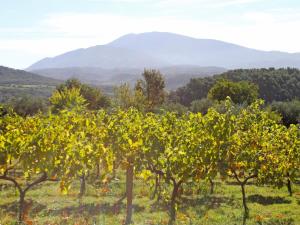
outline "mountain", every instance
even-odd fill
[[[119,68],[124,68],[122,67],[130,68],[153,67],[168,65],[159,59],[142,52],[125,48],[106,45],[100,45],[84,49],[80,49],[69,52],[66,53],[53,58],[45,58],[29,67],[28,70],[32,70],[48,68],[57,68],[80,67],[100,67],[104,69]]]
[[[184,65],[189,65],[205,67],[210,66],[221,67],[231,69],[237,68],[284,67],[295,67],[300,68],[300,53],[290,53],[271,51],[262,51],[248,48],[230,43],[209,39],[198,39],[172,33],[156,32],[149,32],[151,33],[133,34],[125,35],[110,43],[85,49],[80,49],[73,51],[51,58],[44,59],[30,66],[27,70],[33,70],[53,68],[86,67],[99,67],[103,69],[128,68],[139,69],[147,67],[155,68],[162,67]]]
[[[48,77],[52,77],[57,79],[61,79],[65,80],[71,78],[76,78],[84,82],[89,83],[96,85],[107,86],[114,86],[126,82],[133,85],[141,76],[143,69],[133,69],[128,68],[110,69],[106,69],[95,67],[72,67],[68,68],[58,68],[34,70],[32,71],[38,74]],[[164,67],[158,68],[165,77],[167,89],[174,89],[187,83],[191,78],[196,77],[201,77],[210,76],[221,73],[226,71],[226,69],[217,67],[204,67],[184,65],[174,66]]]

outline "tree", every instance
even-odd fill
[[[167,113],[160,115],[150,114],[149,113],[145,119],[144,135],[144,146],[141,158],[145,173],[150,172],[161,177],[167,184],[171,184],[172,188],[172,192],[169,198],[169,216],[170,214],[169,224],[174,224],[176,217],[176,208],[179,191],[183,184],[196,177],[199,179],[204,179],[207,173],[208,164],[211,164],[210,160],[205,160],[206,155],[205,151],[208,147],[211,139],[205,134],[202,120],[204,119],[201,114],[186,114],[179,116],[175,113],[165,112]]]
[[[279,166],[280,170],[276,170],[280,172],[280,173],[273,176],[273,179],[271,179],[267,182],[274,184],[279,187],[280,187],[286,184],[289,192],[290,196],[292,196],[292,183],[295,182],[297,177],[300,170],[299,158],[300,156],[300,129],[295,125],[291,124],[289,128],[285,127],[284,125],[280,125],[274,126],[272,131],[272,135],[269,140],[269,146],[273,148],[272,153],[276,156],[277,162],[273,158],[274,163],[274,167]]]
[[[144,111],[146,102],[145,101],[145,97],[142,92],[141,90],[133,89],[127,84],[126,83],[121,85],[120,86],[115,88],[114,101],[114,103],[116,107],[120,107],[121,109],[126,110],[130,108],[131,107],[133,107],[140,110],[140,111]]]
[[[231,70],[221,74],[210,77],[196,78],[191,79],[189,83],[184,86],[177,89],[177,90],[170,93],[169,99],[174,102],[178,102],[186,106],[190,106],[192,101],[201,99],[206,98],[209,91],[214,85],[218,80],[229,80],[233,82],[247,81],[256,84],[259,88],[259,98],[264,99],[266,103],[270,103],[274,101],[290,101],[296,98],[300,98],[300,70],[291,68],[287,68],[275,69],[274,68],[266,69],[243,69]]]
[[[161,105],[164,102],[166,93],[165,92],[164,87],[165,89],[165,82],[162,74],[157,70],[147,70],[145,69],[142,75],[143,76],[143,80],[138,80],[135,86],[135,90],[141,91],[143,94],[145,96],[148,110],[152,110],[157,106]]]
[[[208,93],[208,98],[215,100],[222,101],[226,99],[228,97],[230,97],[233,102],[237,104],[242,104],[244,103],[249,104],[253,102],[257,99],[258,95],[258,86],[254,84],[247,82],[248,81],[234,82],[226,80],[220,80],[216,82],[216,83],[210,90]]]
[[[193,100],[195,101],[191,102],[191,108],[190,106],[191,111],[195,113],[199,112],[203,114],[205,114],[209,111],[207,110],[212,107],[214,103],[211,99],[205,98],[198,100]]]
[[[13,111],[19,115],[24,116],[32,116],[40,112],[44,113],[47,112],[49,103],[46,101],[47,100],[42,98],[25,96],[19,99],[17,99],[10,101],[8,105],[12,107]]]
[[[298,100],[292,100],[294,101],[286,102],[273,102],[271,105],[271,109],[281,114],[282,116],[282,121],[284,125],[288,127],[289,126],[292,124],[295,124],[300,123],[300,101]]]
[[[241,187],[244,212],[244,223],[249,215],[249,209],[247,205],[245,188],[249,180],[256,179],[258,184],[273,183],[274,185],[278,185],[281,177],[284,172],[277,154],[275,154],[276,151],[269,141],[280,138],[273,135],[278,126],[277,124],[279,120],[269,112],[261,109],[262,101],[257,101],[245,108],[240,110],[237,114],[232,114],[230,110],[228,112],[234,125],[234,129],[230,139],[228,140],[224,162],[226,162],[227,173],[236,180]]]
[[[120,162],[121,166],[126,170],[126,196],[127,200],[125,224],[130,224],[132,221],[132,212],[133,204],[132,206],[133,196],[133,186],[134,174],[137,169],[136,165],[139,158],[140,152],[144,145],[143,140],[143,124],[144,117],[142,113],[137,110],[133,108],[130,108],[126,111],[119,110],[110,115],[108,123],[109,137],[109,146],[112,150],[116,159],[114,161]]]
[[[96,110],[109,107],[111,103],[109,98],[103,94],[101,90],[99,88],[95,87],[85,84],[81,83],[79,80],[75,79],[69,79],[63,84],[57,87],[57,91],[62,92],[64,92],[66,88],[67,89],[71,89],[75,88],[80,90],[80,95],[86,100],[87,108],[90,110]]]
[[[71,110],[75,109],[80,110],[86,107],[86,100],[82,97],[80,93],[80,89],[73,88],[71,89],[64,88],[62,91],[55,90],[50,99],[50,101],[52,105],[52,111],[54,112],[58,112],[65,109]]]
[[[46,181],[57,181],[53,178],[59,169],[58,164],[52,164],[51,158],[55,157],[55,153],[57,149],[54,148],[49,141],[54,134],[53,129],[51,133],[44,131],[48,130],[49,124],[39,117],[40,116],[30,117],[23,119],[16,115],[7,115],[1,120],[0,145],[0,179],[13,183],[19,193],[18,219],[19,223],[23,221],[23,215],[26,193],[35,186]],[[17,177],[16,173],[12,173],[13,170],[19,170],[21,175]],[[27,180],[24,186],[22,180]]]
[[[63,134],[62,138],[58,137],[54,140],[51,140],[53,145],[60,146],[61,151],[57,153],[57,157],[56,162],[60,164],[61,168],[59,172],[60,182],[61,188],[63,192],[68,192],[72,181],[79,177],[81,180],[81,187],[79,197],[82,197],[85,191],[85,176],[87,172],[95,170],[98,164],[102,163],[105,167],[103,171],[109,172],[112,167],[112,159],[113,161],[112,152],[106,146],[107,144],[108,132],[106,124],[106,115],[105,111],[91,112],[62,110],[57,114],[50,116],[56,120],[54,129]]]
[[[208,111],[204,116],[202,122],[202,129],[197,132],[198,136],[197,140],[202,140],[204,144],[205,150],[197,157],[201,163],[198,167],[202,168],[202,174],[200,177],[202,180],[204,176],[209,181],[210,185],[210,193],[213,194],[214,190],[214,184],[213,180],[217,175],[219,173],[223,179],[226,175],[226,162],[225,160],[228,148],[231,143],[231,139],[234,132],[235,124],[235,117],[231,115],[234,115],[237,113],[236,108],[232,103],[230,99],[226,99],[223,103],[224,105],[224,109],[226,113],[222,112],[217,108],[212,107]]]

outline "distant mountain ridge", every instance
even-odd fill
[[[140,68],[140,64],[144,67],[161,66],[166,64],[156,58],[140,52],[120,47],[116,47],[105,45],[100,45],[84,49],[80,49],[68,52],[53,58],[46,58],[39,61],[28,68],[27,70],[33,70],[49,68],[57,68],[80,67],[99,67],[105,69],[120,68],[124,67],[129,68]]]
[[[274,51],[262,51],[248,48],[230,43],[209,39],[199,39],[177,34],[160,32],[149,32],[151,33],[133,34],[128,34],[117,39],[108,44],[96,46],[85,49],[79,49],[51,58],[46,58],[31,65],[27,70],[36,70],[54,68],[85,67],[99,67],[103,69],[128,68],[134,69],[163,67],[183,65],[190,65],[204,67],[221,67],[231,69],[239,68],[286,67],[295,67],[300,68],[300,53],[289,53]]]
[[[56,85],[60,83],[61,83],[61,81],[36,74],[22,70],[13,69],[8,67],[0,66],[0,85]]]
[[[71,78],[76,78],[84,82],[102,86],[112,86],[119,85],[126,82],[133,85],[141,76],[143,69],[135,68],[136,69],[130,68],[106,69],[95,67],[71,67],[67,68],[55,68],[47,69],[33,70],[33,72],[47,77],[52,77],[52,78],[65,80]],[[160,67],[159,69],[165,77],[167,89],[174,89],[187,83],[191,78],[200,77],[210,76],[221,73],[226,71],[226,68],[212,67],[204,67],[185,65],[178,66]]]

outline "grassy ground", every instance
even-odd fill
[[[87,186],[87,193],[80,202],[77,197],[79,189],[78,184],[75,184],[68,195],[61,195],[58,183],[44,183],[28,193],[27,198],[27,209],[26,218],[27,224],[43,224],[60,225],[69,224],[76,225],[95,224],[99,225],[112,224],[122,224],[125,216],[125,202],[115,207],[114,203],[122,196],[124,188],[124,181],[123,177],[119,180],[114,180],[107,188],[101,187]],[[210,196],[208,183],[204,182],[200,184],[200,191],[194,195],[189,187],[184,187],[184,193],[181,198],[177,216],[177,224],[196,225],[196,224],[211,225],[217,224],[226,225],[242,224],[243,216],[240,187],[233,182],[226,182],[217,181],[214,194]],[[289,197],[286,188],[280,189],[274,189],[270,187],[258,187],[254,185],[247,185],[246,190],[250,215],[247,224],[283,225],[300,224],[300,186],[293,186],[294,190],[294,197]],[[167,224],[168,220],[168,215],[166,206],[162,203],[157,205],[154,200],[149,200],[150,193],[149,186],[143,180],[136,180],[134,192],[135,194],[133,219],[135,224]],[[3,225],[15,224],[17,201],[18,197],[15,189],[6,183],[1,183],[0,188],[0,224]]]

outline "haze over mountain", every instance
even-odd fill
[[[52,58],[46,58],[30,66],[27,70],[33,70],[55,68],[80,67],[99,67],[103,69],[128,68],[154,68],[170,66],[189,65],[205,67],[210,66],[221,67],[231,69],[239,68],[282,67],[295,67],[300,68],[300,53],[289,53],[273,51],[263,51],[252,49],[237,45],[220,41],[208,39],[198,39],[172,33],[154,32],[148,33],[125,35],[106,45],[101,45],[88,48],[75,50]]]
[[[60,83],[61,81],[36,74],[22,70],[18,70],[2,66],[0,66],[0,86],[5,85],[54,85],[54,86]]]
[[[104,69],[97,67],[70,67],[68,68],[52,68],[48,69],[34,70],[35,73],[48,77],[64,80],[71,78],[76,78],[84,82],[102,86],[112,86],[119,85],[126,82],[133,85],[137,79],[141,78],[141,74],[143,73],[143,68],[130,68],[108,69]],[[167,89],[174,89],[185,84],[192,78],[210,76],[221,73],[226,71],[226,69],[217,67],[210,67],[188,66],[172,66],[168,67],[163,67],[159,68],[159,69],[165,77]]]

